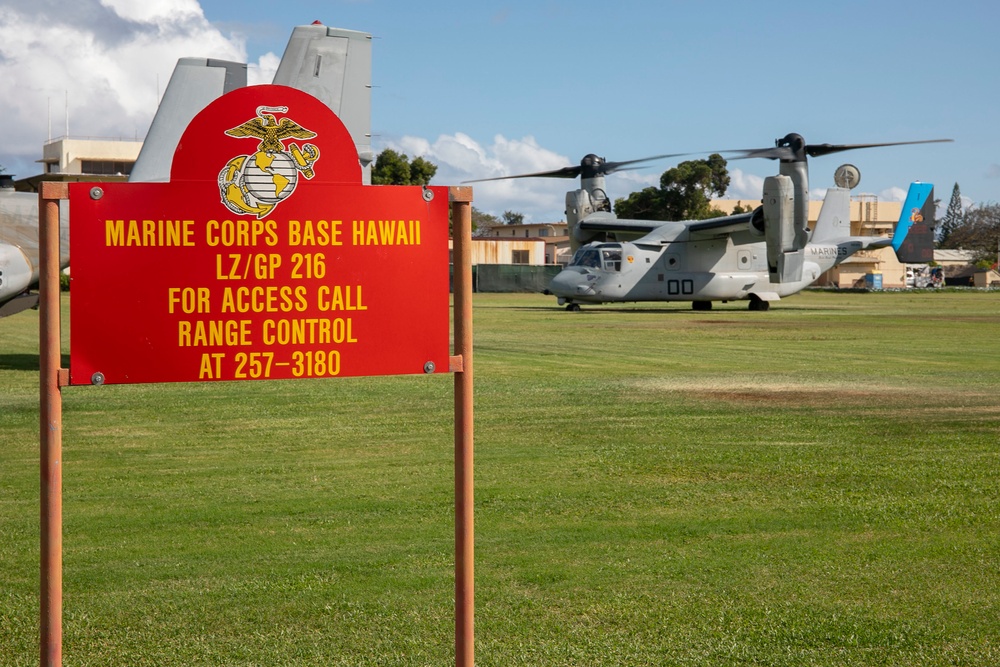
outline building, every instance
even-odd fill
[[[41,181],[61,181],[65,182],[90,181],[126,181],[142,147],[142,142],[108,139],[82,138],[78,139],[63,137],[47,142],[43,147],[43,156],[40,161],[43,165],[43,173],[38,175],[18,180],[15,185],[17,190],[36,192]]]
[[[546,259],[546,243],[542,239],[522,238],[505,238],[475,237],[471,246],[471,262],[473,266],[481,264],[530,265],[539,266],[549,263]],[[452,240],[449,240],[449,248],[452,249]]]
[[[487,235],[479,238],[483,240],[507,239],[533,240],[542,241],[544,249],[544,264],[568,264],[572,257],[566,222],[550,223],[502,224],[489,227]]]
[[[44,166],[44,174],[79,174],[128,177],[142,147],[142,142],[106,139],[76,139],[64,137],[47,142],[43,147],[43,156],[40,161]]]
[[[974,274],[973,281],[973,286],[980,288],[1000,288],[1000,274],[998,271],[990,269],[991,270],[978,271]]]

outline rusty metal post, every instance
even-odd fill
[[[474,667],[474,533],[473,510],[473,407],[471,241],[471,213],[472,187],[451,187],[449,193],[453,231],[454,311],[454,353],[460,360],[460,369],[454,373],[455,411],[455,560],[455,592],[456,616],[455,621],[456,667]]]
[[[40,598],[40,664],[44,667],[59,667],[62,663],[62,422],[60,310],[60,232],[59,199],[68,199],[68,187],[66,183],[42,182],[39,192],[39,241],[40,293],[39,307],[40,359],[40,503],[41,507]]]

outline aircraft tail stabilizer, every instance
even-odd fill
[[[247,84],[247,64],[204,58],[180,58],[176,65],[129,178],[129,182],[165,182],[169,180],[173,156],[181,136],[193,117],[210,103],[222,95]]]
[[[907,263],[927,263],[933,261],[934,250],[935,205],[932,184],[927,183],[913,182],[910,186],[902,207],[902,211],[894,232],[892,246],[900,262]]]
[[[341,119],[354,140],[362,167],[364,183],[370,184],[370,167],[374,157],[371,145],[371,78],[372,36],[366,33],[314,24],[294,28],[273,80],[274,84],[295,87],[321,100]]]
[[[810,240],[815,243],[821,243],[850,236],[850,191],[845,188],[832,187],[828,189],[815,227]]]

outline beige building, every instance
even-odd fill
[[[568,264],[572,257],[567,230],[567,222],[557,222],[555,223],[536,223],[509,225],[495,225],[489,228],[488,236],[478,237],[483,240],[503,239],[536,240],[542,242],[543,248],[544,264]]]
[[[43,157],[40,161],[44,166],[44,173],[17,180],[14,187],[19,191],[37,192],[42,181],[74,182],[85,181],[126,181],[142,146],[142,142],[107,139],[82,139],[60,138],[47,142],[43,147]]]
[[[475,237],[471,246],[471,265],[487,264],[546,265],[546,243],[543,239],[521,238],[503,238]],[[452,249],[452,240],[449,240],[449,249]]]
[[[64,137],[46,143],[43,147],[43,156],[40,162],[44,164],[44,174],[79,174],[109,176],[127,176],[136,160],[143,142],[106,139],[76,139]]]
[[[979,271],[974,274],[973,285],[978,288],[1000,288],[1000,273],[993,269],[986,271]]]

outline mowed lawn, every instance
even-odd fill
[[[967,292],[842,294],[811,291],[780,302],[763,314],[734,303],[695,313],[688,304],[592,307],[569,314],[541,295],[475,295],[476,475],[476,656],[478,665],[997,665],[1000,654],[1000,293]],[[447,665],[453,661],[453,493],[452,378],[441,376],[88,387],[64,389],[64,663],[68,665]],[[0,319],[0,665],[38,665],[39,514],[37,312]]]

